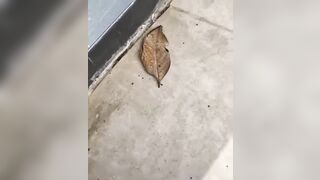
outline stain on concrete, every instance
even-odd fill
[[[90,127],[88,131],[88,136],[90,141],[90,138],[93,134],[94,133],[98,131],[99,127],[103,121],[103,123],[105,123],[110,121],[110,117],[113,112],[122,104],[118,102],[119,103],[106,105],[105,103],[100,104],[97,109],[99,111],[96,111],[97,115],[95,120],[93,120],[93,122]],[[100,118],[100,113],[102,113],[101,116],[103,119],[102,121]],[[107,107],[107,109],[102,109],[103,106]]]

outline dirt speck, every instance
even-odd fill
[[[210,108],[210,105],[206,106],[209,108]]]
[[[134,85],[134,82],[132,82],[131,85]]]

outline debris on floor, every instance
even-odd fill
[[[162,26],[160,25],[151,31],[145,38],[143,42],[142,49],[141,60],[145,69],[148,73],[156,78],[158,85],[159,89],[161,84],[161,81],[167,73],[170,67],[171,62],[170,57],[169,50],[165,47],[168,45],[168,41],[162,30]]]

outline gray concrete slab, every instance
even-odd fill
[[[203,180],[216,179],[223,180],[232,179],[232,116],[233,94],[232,59],[232,0],[223,1],[219,0],[214,1],[200,0],[198,4],[188,0],[189,4],[183,1],[175,0],[173,4],[158,20],[152,27],[162,24],[164,32],[168,38],[172,64],[168,73],[162,82],[163,86],[159,89],[155,80],[145,72],[139,58],[139,52],[141,45],[141,40],[136,43],[105,78],[89,98],[89,180],[161,180],[165,179],[170,180],[199,179]],[[213,7],[210,14],[210,9],[201,8],[204,3],[208,3],[208,7]]]

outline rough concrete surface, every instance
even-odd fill
[[[153,27],[161,24],[169,42],[169,48],[171,59],[171,67],[168,73],[162,81],[163,86],[158,88],[155,79],[145,72],[139,58],[139,52],[141,45],[141,39],[133,46],[95,90],[89,98],[89,180],[183,180],[187,179],[200,180],[229,180],[233,178],[232,169],[233,160],[232,153],[232,116],[233,94],[232,59],[232,0],[202,0],[196,1],[174,0],[170,7],[156,22]]]

